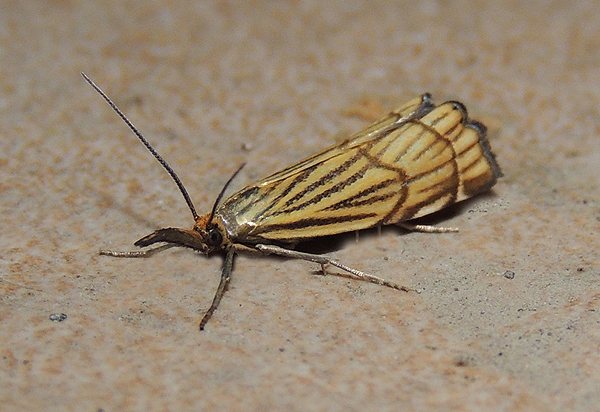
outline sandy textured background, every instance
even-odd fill
[[[600,194],[600,2],[484,1],[303,1],[243,2],[111,1],[55,1],[3,2],[0,14],[0,400],[3,411],[264,410],[310,411],[463,410],[599,410],[600,401]],[[395,229],[342,238],[331,254],[346,264],[419,289],[421,294],[400,292],[337,276],[314,276],[318,266],[302,261],[240,256],[228,294],[203,334],[196,327],[218,284],[221,257],[204,258],[186,250],[173,250],[147,260],[122,260],[97,255],[99,248],[131,249],[134,241],[161,226],[191,227],[191,216],[173,183],[96,93],[81,79],[83,70],[108,92],[180,174],[200,212],[207,212],[228,176],[244,161],[248,163],[232,190],[321,149],[369,122],[346,114],[365,99],[391,108],[427,90],[440,102],[457,98],[468,106],[473,117],[489,125],[491,142],[506,175],[492,191],[427,222],[461,228],[459,234],[404,233]],[[51,322],[50,314],[68,314],[64,322]]]

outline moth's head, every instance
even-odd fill
[[[226,235],[225,227],[220,219],[216,219],[210,214],[198,217],[191,231],[201,238],[202,242],[206,249],[203,253],[210,253],[215,250],[220,250],[225,246],[228,241]]]
[[[191,248],[203,254],[208,254],[216,250],[220,250],[226,245],[228,241],[225,235],[225,228],[221,221],[209,221],[210,215],[198,217],[192,229],[168,228],[160,229],[141,239],[136,242],[134,246],[144,247],[161,242],[171,244],[178,246]]]

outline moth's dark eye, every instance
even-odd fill
[[[222,235],[217,227],[210,229],[208,235],[208,242],[210,246],[218,246],[222,244],[223,239]]]

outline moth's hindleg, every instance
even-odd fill
[[[427,225],[411,224],[404,222],[395,223],[396,225],[405,229],[405,230],[412,231],[427,233],[452,233],[459,232],[459,228],[441,227]]]

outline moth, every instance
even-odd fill
[[[335,266],[363,280],[404,291],[409,289],[395,283],[349,267],[326,256],[292,250],[293,244],[311,239],[386,225],[397,224],[407,229],[429,232],[446,232],[454,229],[409,224],[408,221],[437,211],[490,189],[502,174],[489,145],[484,125],[469,118],[465,106],[455,100],[435,106],[429,93],[411,100],[365,129],[338,143],[242,189],[221,203],[225,190],[241,169],[235,172],[218,195],[210,213],[199,217],[187,191],[175,172],[104,92],[83,73],[83,77],[109,104],[175,181],[191,212],[195,223],[191,229],[169,228],[158,229],[133,244],[146,250],[124,252],[101,250],[100,254],[118,257],[146,257],[173,247],[187,247],[204,254],[222,250],[225,254],[220,282],[210,307],[205,313],[199,326],[202,331],[219,304],[231,277],[235,252],[246,249],[319,263],[325,273],[325,265]]]

